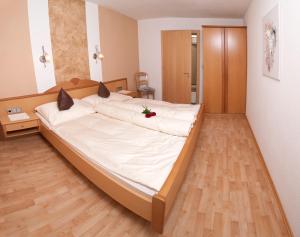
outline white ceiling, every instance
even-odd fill
[[[108,7],[133,18],[138,19],[169,17],[206,18],[242,18],[251,0],[88,0],[94,2],[95,2],[101,5]]]

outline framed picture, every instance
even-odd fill
[[[277,4],[263,19],[263,74],[268,77],[279,80],[279,7]]]

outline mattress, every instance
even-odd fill
[[[87,159],[104,169],[112,175],[120,179],[130,186],[148,195],[152,196],[159,191],[169,174],[185,143],[186,137],[179,137],[144,128],[99,114],[95,113],[62,124],[55,127],[51,127],[44,118],[38,115],[46,126],[72,146],[72,147]]]

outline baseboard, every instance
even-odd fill
[[[255,136],[251,126],[249,122],[248,117],[245,115],[247,123],[248,123],[250,130],[256,146],[259,153],[260,162],[261,162],[267,175],[269,182],[271,185],[271,187],[275,195],[276,200],[279,205],[280,212],[284,222],[287,227],[287,231],[289,236],[292,237],[294,237],[293,233],[290,226],[287,218],[277,191],[275,187],[274,183],[272,179],[269,171],[267,167],[263,156],[260,148],[258,144]]]

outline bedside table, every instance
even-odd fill
[[[39,131],[40,124],[39,119],[34,113],[27,113],[29,117],[28,119],[15,121],[11,121],[6,114],[0,116],[0,119],[2,131],[2,137],[7,138],[21,136],[36,133],[40,132]]]

